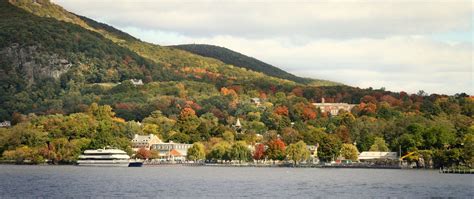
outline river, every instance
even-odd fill
[[[334,198],[396,197],[474,197],[474,175],[442,174],[435,170],[350,169],[304,168],[247,168],[225,167],[189,167],[179,166],[157,167],[127,168],[111,168],[64,166],[34,166],[0,165],[0,198],[7,197],[51,197],[55,198],[74,197],[148,197],[171,198],[226,198],[230,197],[267,198],[299,198],[330,197]]]

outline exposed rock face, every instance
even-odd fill
[[[0,50],[0,59],[3,59],[6,64],[8,65],[5,72],[9,74],[18,74],[26,79],[30,87],[35,81],[39,81],[45,78],[52,78],[58,80],[62,74],[66,73],[70,69],[72,65],[68,60],[60,57],[57,54],[43,53],[38,46],[27,46],[23,47],[16,43],[11,45]]]

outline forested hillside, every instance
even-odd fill
[[[163,140],[187,143],[203,143],[206,151],[206,160],[232,160],[231,146],[241,147],[247,144],[265,144],[272,149],[252,158],[286,159],[285,146],[303,146],[299,140],[309,145],[319,144],[318,157],[323,161],[329,161],[340,156],[350,159],[341,149],[401,151],[403,155],[414,151],[408,160],[412,162],[433,162],[435,166],[471,166],[474,162],[474,127],[473,123],[474,101],[472,97],[462,93],[452,96],[420,93],[392,92],[381,89],[361,89],[343,85],[322,87],[269,76],[264,73],[246,69],[255,65],[238,67],[216,59],[202,56],[178,49],[143,42],[110,26],[70,13],[48,1],[0,1],[0,121],[11,119],[13,126],[8,128],[0,128],[0,153],[3,159],[21,162],[25,160],[39,162],[49,159],[55,163],[74,162],[84,149],[108,146],[115,146],[131,152],[129,142],[134,134],[155,134]],[[342,111],[336,116],[325,113],[311,103],[320,101],[323,97],[328,102],[344,102],[356,105],[351,111]],[[135,84],[129,79],[142,79],[144,84]],[[238,118],[241,122],[242,128],[234,127]],[[251,98],[258,98],[262,103],[255,103]],[[248,63],[240,60],[233,63]]]
[[[175,45],[171,47],[183,50],[203,56],[217,59],[225,63],[249,69],[254,71],[261,72],[267,75],[284,79],[292,80],[293,81],[304,84],[311,84],[318,85],[333,86],[338,85],[338,83],[322,80],[317,80],[308,78],[304,78],[296,76],[278,68],[269,64],[263,62],[257,59],[242,54],[223,47],[216,46],[212,45],[200,44],[188,44],[184,45]]]

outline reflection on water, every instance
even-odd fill
[[[153,167],[131,168],[109,168],[62,166],[28,166],[0,165],[0,196],[13,197],[91,197],[158,197],[162,198],[179,197],[286,197],[365,197],[408,196],[437,197],[474,197],[474,175],[441,174],[433,170],[334,169],[300,168],[232,168],[210,167]]]

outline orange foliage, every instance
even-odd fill
[[[182,109],[180,114],[180,118],[186,118],[191,116],[195,116],[196,114],[194,110],[191,108],[187,107],[183,109]]]
[[[220,93],[225,96],[226,95],[238,96],[237,95],[237,93],[231,88],[222,87],[220,90]]]
[[[361,111],[366,113],[369,114],[375,114],[376,110],[376,104],[372,103],[367,103],[367,104],[363,102],[361,102],[359,106],[359,107]]]
[[[392,106],[399,106],[401,104],[401,100],[397,99],[396,98],[389,95],[383,95],[385,96],[381,97],[381,101],[384,101],[388,103]]]
[[[279,106],[274,109],[274,113],[279,114],[277,115],[288,116],[289,114],[289,112],[287,107],[285,106]]]

